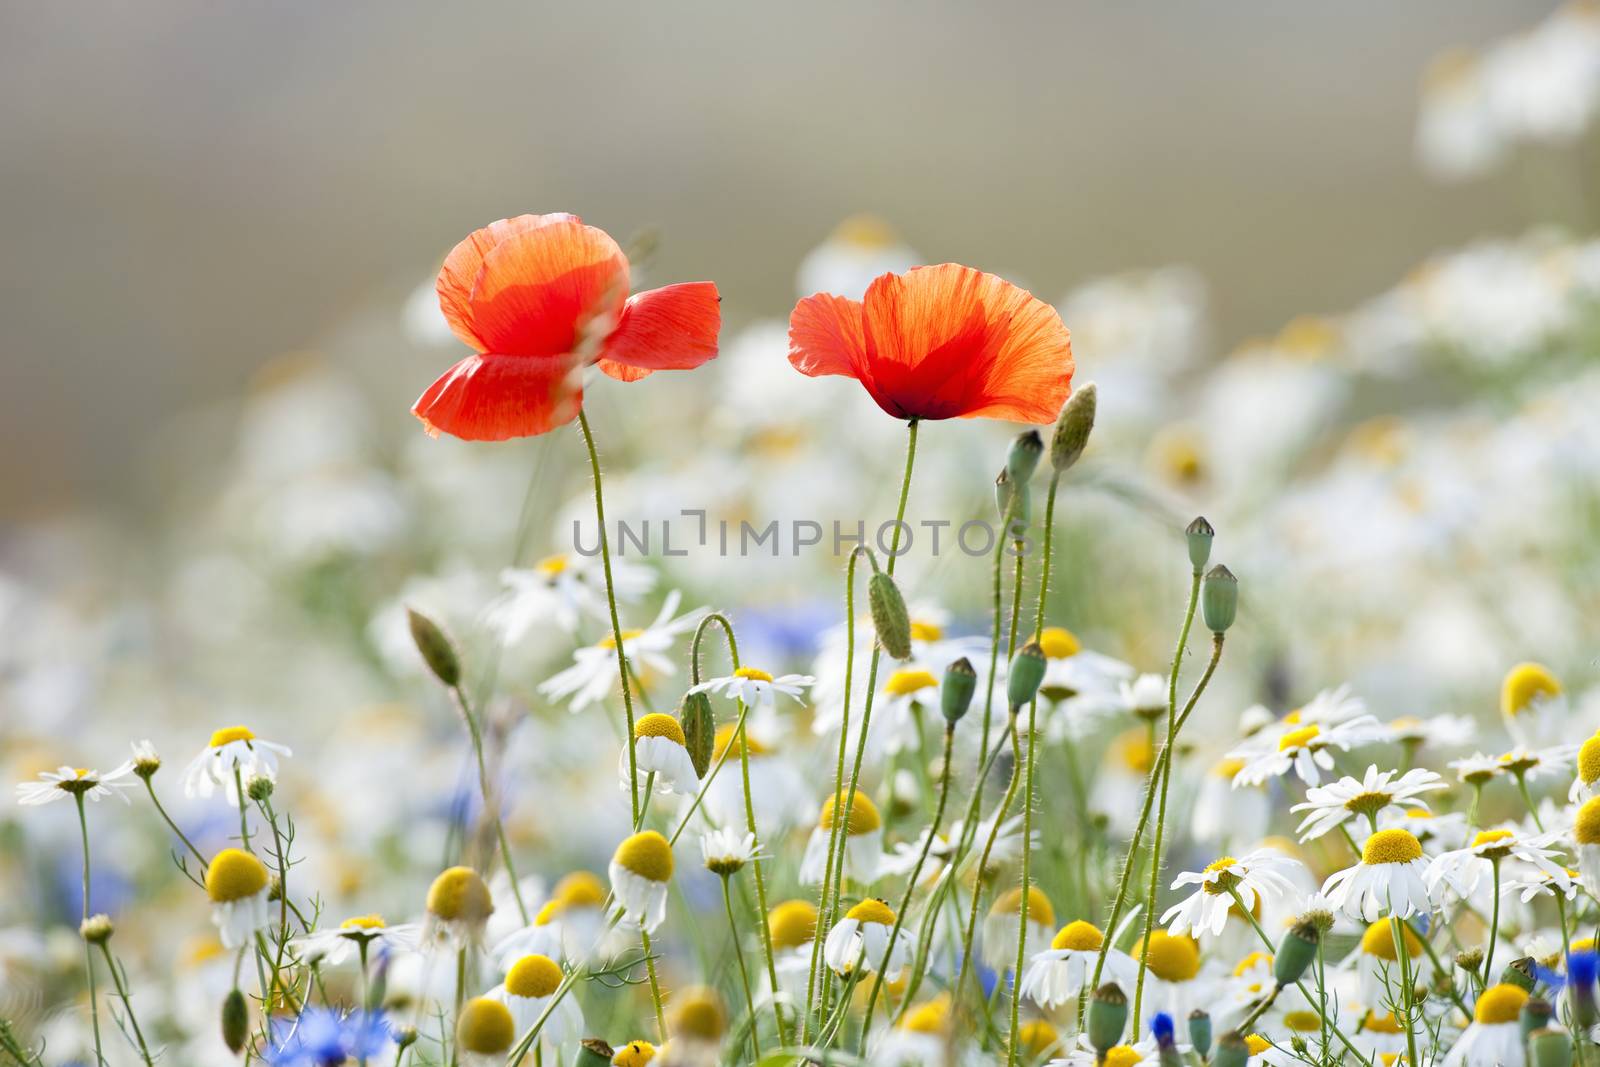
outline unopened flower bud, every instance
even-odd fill
[[[1315,960],[1320,939],[1320,932],[1313,922],[1303,919],[1294,925],[1285,933],[1273,958],[1275,981],[1280,988],[1297,983]]]
[[[1528,1037],[1529,1062],[1532,1067],[1571,1067],[1573,1060],[1573,1036],[1563,1030],[1545,1027],[1532,1032]]]
[[[1202,587],[1202,607],[1205,624],[1215,634],[1225,633],[1234,622],[1237,607],[1238,589],[1237,579],[1225,566],[1218,564],[1205,575]]]
[[[1127,1022],[1129,1008],[1127,996],[1116,983],[1106,983],[1095,990],[1091,998],[1088,1012],[1087,1031],[1091,1045],[1103,1060],[1106,1052],[1120,1043]]]
[[[877,571],[871,577],[868,587],[870,614],[879,644],[892,657],[901,661],[911,657],[911,629],[909,615],[902,595],[892,577],[885,572]]]
[[[1039,643],[1030,640],[1013,657],[1008,669],[1007,686],[1007,698],[1010,706],[1014,711],[1030,703],[1037,693],[1044,678],[1049,663]]]
[[[393,1038],[399,1050],[404,1050],[417,1042],[419,1035],[415,1027],[408,1025],[403,1025],[396,1028],[393,1032]]]
[[[249,1028],[249,1010],[245,995],[236,987],[228,993],[223,1002],[221,1012],[221,1033],[225,1044],[231,1052],[237,1054],[242,1051],[248,1038]]]
[[[1028,525],[1031,513],[1031,493],[1026,482],[1016,481],[1010,478],[1008,471],[1002,470],[996,481],[996,504],[1007,536],[1013,539],[1021,538]]]
[[[609,1044],[600,1038],[588,1038],[581,1042],[578,1054],[574,1062],[574,1067],[609,1067],[615,1052]]]
[[[1014,439],[1007,457],[1006,470],[1010,481],[1017,484],[1024,484],[1030,479],[1037,467],[1043,452],[1043,439],[1037,430],[1028,430]]]
[[[1052,466],[1057,473],[1065,472],[1076,463],[1084,451],[1095,421],[1097,390],[1093,382],[1082,385],[1071,395],[1058,418],[1051,441],[1050,455]]]
[[[148,740],[144,740],[133,745],[133,773],[139,778],[148,782],[160,769],[162,762],[152,743]]]
[[[1554,1015],[1553,1007],[1548,1001],[1537,997],[1530,997],[1523,1005],[1520,1011],[1518,1020],[1522,1035],[1526,1039],[1535,1031],[1548,1026]]]
[[[1216,1054],[1211,1061],[1211,1067],[1244,1067],[1249,1058],[1249,1046],[1244,1036],[1236,1031],[1230,1030],[1222,1036],[1218,1042]]]
[[[80,926],[80,934],[87,943],[98,945],[103,945],[109,940],[114,932],[114,925],[109,916],[104,914],[97,914],[84,919]]]
[[[461,676],[459,658],[452,642],[437,623],[417,610],[407,607],[409,625],[413,640],[426,665],[439,681],[447,687],[453,688],[459,684]]]
[[[1510,984],[1529,992],[1533,990],[1535,983],[1535,961],[1530,957],[1525,956],[1511,961],[1503,970],[1500,977],[1501,984]]]
[[[1457,953],[1454,958],[1455,964],[1462,969],[1475,974],[1483,964],[1484,958],[1484,950],[1480,947],[1468,948]]]
[[[697,776],[703,779],[707,773],[713,758],[715,746],[715,719],[709,695],[704,692],[692,692],[685,695],[679,707],[678,716],[685,740],[685,744]]]
[[[266,775],[253,775],[246,783],[246,793],[250,799],[259,803],[270,799],[274,790],[274,780]]]
[[[1215,534],[1214,527],[1201,515],[1195,518],[1186,528],[1185,532],[1189,557],[1195,573],[1200,575],[1209,559]]]
[[[975,669],[967,658],[963,657],[947,666],[941,686],[941,710],[947,722],[953,726],[965,716],[975,695],[977,677]]]
[[[1187,1019],[1190,1043],[1203,1060],[1209,1055],[1213,1036],[1211,1018],[1203,1009],[1194,1009]]]

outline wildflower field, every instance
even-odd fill
[[[624,235],[541,202],[462,235],[408,300],[365,307],[317,347],[263,367],[218,447],[135,551],[87,517],[17,533],[0,588],[0,764],[16,786],[0,813],[0,1065],[583,1067],[1098,1065],[1600,1067],[1600,360],[1600,240],[1547,226],[1444,250],[1342,312],[1301,315],[1227,353],[1213,349],[1205,280],[1181,265],[1109,275],[1045,295],[974,264],[929,262],[875,215],[849,217],[799,264],[792,307],[730,308],[713,279],[662,277],[653,254],[673,233]],[[1483,53],[1447,55],[1425,79],[1415,138],[1421,166],[1440,181],[1466,181],[1536,150],[1588,151],[1600,95],[1600,10],[1576,1]]]

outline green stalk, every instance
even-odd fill
[[[80,826],[83,859],[82,868],[82,919],[85,923],[90,915],[90,884],[91,878],[90,849],[83,792],[73,792]],[[98,1014],[96,979],[94,971],[92,945],[85,940],[85,955],[91,1019],[97,1064],[105,1065]]]
[[[471,704],[459,681],[449,689],[468,730],[476,760],[480,784],[480,793],[486,814],[494,829],[520,918],[524,927],[532,921],[523,898],[508,839],[487,769],[481,730]]]
[[[113,980],[115,987],[135,1036],[140,1055],[147,1067],[154,1067],[153,1059],[149,1050],[133,1009],[130,996],[122,974],[106,943],[101,941],[100,947]]]
[[[734,955],[737,962],[747,1006],[747,1012],[750,1019],[750,1037],[754,1059],[759,1060],[761,1056],[754,1002],[748,971],[743,956],[735,914],[732,903],[728,875],[724,873],[721,877],[724,903],[731,936]]]

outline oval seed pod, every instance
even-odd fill
[[[708,771],[714,754],[716,725],[709,695],[704,692],[693,692],[685,695],[680,705],[678,716],[685,740],[685,745],[697,776],[703,779]]]
[[[892,577],[879,570],[869,580],[868,589],[870,614],[880,645],[894,659],[905,660],[911,657],[911,630],[908,612],[902,595]]]

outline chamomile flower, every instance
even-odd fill
[[[757,847],[755,834],[724,826],[701,835],[700,843],[703,862],[707,869],[720,876],[725,876],[735,873],[756,857]]]
[[[1317,838],[1355,818],[1362,817],[1374,822],[1388,812],[1427,806],[1419,797],[1426,792],[1447,788],[1447,784],[1434,772],[1420,768],[1401,773],[1394,771],[1379,771],[1375,765],[1369,765],[1363,778],[1345,777],[1331,784],[1307,789],[1305,802],[1291,807],[1291,812],[1309,812],[1298,829],[1302,843]]]
[[[270,880],[266,867],[254,854],[238,849],[229,848],[218,852],[208,864],[204,879],[207,895],[212,904],[212,922],[217,928],[224,949],[233,949],[248,944],[255,932],[270,926],[269,899]]]
[[[1467,847],[1441,853],[1430,862],[1424,879],[1430,893],[1438,894],[1442,887],[1447,887],[1460,899],[1469,899],[1477,889],[1484,874],[1509,857],[1530,865],[1550,878],[1565,892],[1570,886],[1565,867],[1552,858],[1560,855],[1560,850],[1549,847],[1565,836],[1562,831],[1527,834],[1514,824],[1480,831]]]
[[[1580,803],[1600,793],[1600,761],[1600,732],[1581,743],[1576,756],[1576,775],[1569,793],[1569,802]]]
[[[1370,921],[1357,947],[1341,964],[1341,970],[1355,972],[1360,1004],[1370,1007],[1383,1004],[1387,986],[1398,974],[1396,964],[1398,960],[1392,924],[1388,918]],[[1424,950],[1421,938],[1409,923],[1401,923],[1402,939],[1412,971],[1416,971],[1418,959]]]
[[[494,906],[490,892],[482,877],[472,867],[456,866],[441,872],[430,886],[426,899],[425,940],[444,942],[458,948],[480,942]]]
[[[464,1067],[488,1067],[502,1063],[511,1049],[517,1034],[516,1022],[508,1006],[499,1000],[487,997],[479,997],[465,1001],[458,1014],[454,1041]]]
[[[1203,976],[1198,942],[1189,935],[1175,935],[1157,927],[1151,932],[1147,956],[1144,949],[1144,938],[1139,938],[1128,952],[1136,966],[1142,955],[1146,957],[1147,979],[1144,1005],[1147,1012],[1164,1011],[1176,1018],[1186,1018],[1195,1007],[1203,1007],[1209,984]]]
[[[375,945],[378,950],[390,955],[418,948],[420,927],[414,923],[388,926],[380,915],[370,914],[346,919],[337,927],[321,930],[291,941],[290,948],[306,963],[318,962],[327,966],[339,966],[365,948],[370,953]]]
[[[186,796],[211,797],[220,785],[229,803],[237,807],[245,803],[239,792],[239,786],[256,776],[276,780],[279,756],[287,757],[293,754],[288,747],[259,738],[247,727],[235,726],[218,730],[213,733],[206,748],[190,762],[184,774],[184,789]]]
[[[531,923],[505,936],[492,947],[492,955],[504,967],[525,955],[538,954],[580,962],[587,960],[595,951],[603,935],[605,886],[591,871],[580,870],[569,873],[557,882],[549,900],[542,905]]]
[[[575,650],[573,665],[557,673],[539,686],[539,692],[554,702],[570,700],[569,709],[574,712],[607,698],[618,684],[618,657],[614,636],[608,633],[592,646]],[[643,629],[622,631],[622,643],[631,671],[638,674],[673,675],[676,669],[672,659],[666,655],[681,634],[694,628],[703,612],[698,610],[676,617],[682,594],[674,590],[666,598],[654,621]]]
[[[1092,924],[1082,920],[1075,920],[1058,930],[1048,948],[1032,953],[1019,986],[1021,995],[1030,999],[1047,1011],[1075,1001],[1092,979],[1104,938],[1102,932]],[[1138,962],[1126,953],[1114,948],[1107,952],[1102,979],[1130,989],[1136,984]]]
[[[739,667],[732,675],[714,678],[691,687],[690,693],[706,692],[721,693],[741,702],[752,711],[774,709],[779,694],[803,704],[804,691],[816,681],[811,675],[787,674],[775,677],[767,671],[752,667]]]
[[[823,946],[825,962],[838,974],[847,975],[858,970],[862,973],[875,973],[882,963],[896,915],[885,901],[870,898],[855,905],[829,931]],[[885,972],[886,979],[895,979],[909,962],[910,947],[906,938],[897,938]]]
[[[1124,708],[1140,719],[1164,718],[1167,712],[1168,692],[1168,679],[1154,673],[1144,673],[1131,680],[1123,680],[1120,685],[1121,700]]]
[[[1600,798],[1591,798],[1578,808],[1574,816],[1574,839],[1577,850],[1578,867],[1586,884],[1592,886],[1600,885]]]
[[[115,795],[128,804],[128,798],[121,790],[137,787],[137,782],[130,779],[135,765],[130,760],[108,772],[63,766],[54,772],[40,772],[37,781],[19,783],[16,788],[19,805],[41,805],[64,799],[81,797],[96,802],[103,797]]]
[[[1434,812],[1423,808],[1392,809],[1379,817],[1379,829],[1402,828],[1415,835],[1427,851],[1446,851],[1464,846],[1474,832],[1469,825],[1466,812]]]
[[[610,1061],[611,1067],[648,1067],[657,1057],[657,1047],[651,1043],[643,1040],[634,1040],[615,1050]]]
[[[1382,729],[1376,718],[1370,715],[1359,716],[1326,724],[1311,722],[1285,731],[1275,730],[1262,731],[1231,752],[1229,756],[1243,761],[1243,765],[1233,780],[1237,786],[1259,784],[1271,778],[1280,777],[1291,770],[1307,785],[1314,786],[1320,783],[1322,771],[1332,770],[1335,765],[1332,749],[1348,751],[1353,747],[1379,739]]]
[[[825,799],[822,805],[817,825],[812,831],[801,861],[799,880],[803,885],[820,885],[826,873],[830,836],[840,807],[848,807],[849,814],[842,838],[844,877],[868,886],[878,877],[883,856],[882,823],[877,807],[864,793],[856,792],[852,802],[847,802],[843,794],[836,794]]]
[[[1516,985],[1501,983],[1488,988],[1479,997],[1473,1009],[1473,1019],[1444,1057],[1443,1067],[1501,1067],[1522,1062],[1524,1058],[1523,1042],[1519,1021],[1522,1008],[1529,998],[1529,994]]]
[[[1539,663],[1523,662],[1511,667],[1502,682],[1500,707],[1507,729],[1519,745],[1534,747],[1548,743],[1562,736],[1570,725],[1569,707],[1561,683],[1547,667]]]
[[[809,789],[792,762],[772,747],[744,731],[742,744],[734,746],[735,724],[727,723],[716,730],[711,766],[723,763],[722,769],[705,789],[702,803],[713,821],[721,825],[743,824],[746,818],[745,779],[740,765],[741,749],[748,752],[750,801],[755,813],[756,826],[764,838],[804,821],[810,795]]]
[[[1477,723],[1467,716],[1440,714],[1423,718],[1402,716],[1384,724],[1388,740],[1401,745],[1414,754],[1424,746],[1458,749],[1473,742],[1477,734]]]
[[[1076,1046],[1063,1057],[1050,1061],[1047,1067],[1155,1067],[1159,1062],[1159,1054],[1154,1040],[1150,1038],[1141,1039],[1131,1044],[1117,1045],[1108,1049],[1102,1057],[1092,1045],[1087,1033],[1078,1034]]]
[[[582,1039],[584,1027],[583,1014],[575,997],[567,996],[555,999],[564,977],[562,969],[555,961],[544,955],[530,954],[519,959],[510,967],[503,982],[484,996],[504,1004],[512,1016],[517,1034],[525,1034],[542,1017],[546,1018],[536,1043],[546,1061],[555,1062],[563,1047]]]
[[[1124,731],[1113,738],[1101,766],[1097,770],[1090,796],[1090,811],[1105,816],[1112,830],[1119,834],[1130,833],[1137,821],[1147,783],[1155,761],[1156,754],[1147,729],[1141,725]]]
[[[1046,671],[1039,693],[1045,700],[1058,705],[1062,719],[1072,724],[1078,735],[1098,717],[1122,709],[1121,686],[1136,674],[1132,667],[1111,657],[1084,648],[1074,633],[1059,627],[1046,627],[1040,633],[1039,644],[1047,660]]]
[[[1008,889],[997,896],[984,920],[982,930],[981,957],[985,965],[999,973],[1004,973],[1015,966],[1023,897],[1021,886]],[[1030,885],[1027,894],[1028,910],[1025,959],[1030,958],[1050,943],[1055,926],[1054,909],[1047,895],[1036,885]]]
[[[1542,870],[1534,869],[1504,880],[1501,885],[1502,897],[1518,896],[1522,903],[1527,904],[1539,897],[1546,896],[1554,897],[1558,890],[1568,901],[1572,900],[1584,889],[1583,880],[1576,870],[1564,869],[1565,878],[1560,883],[1551,875]]]
[[[942,993],[908,1010],[898,1024],[883,1029],[871,1042],[872,1063],[884,1067],[917,1067],[943,1061],[954,1032],[950,994]]]
[[[774,950],[774,965],[778,975],[780,988],[790,997],[803,998],[808,984],[812,946],[817,932],[818,916],[816,907],[809,901],[795,899],[782,902],[772,907],[767,916],[768,930]]]
[[[635,745],[632,756],[641,783],[653,780],[656,792],[692,795],[699,791],[699,778],[686,746],[686,739],[679,721],[668,714],[650,713],[637,718],[634,728]],[[630,752],[625,744],[619,753],[618,770],[622,788],[627,789],[630,764]]]
[[[1169,925],[1169,932],[1174,935],[1190,933],[1219,936],[1225,927],[1236,892],[1246,908],[1254,908],[1261,897],[1296,893],[1295,886],[1288,876],[1302,868],[1299,862],[1274,849],[1261,847],[1237,859],[1226,856],[1210,864],[1201,872],[1183,873],[1173,882],[1172,889],[1198,884],[1198,890],[1162,915],[1161,922]]]
[[[1197,844],[1226,848],[1229,841],[1256,841],[1266,834],[1273,810],[1264,784],[1234,787],[1234,779],[1244,765],[1243,760],[1223,759],[1213,764],[1206,772],[1194,799],[1191,834]]]
[[[1376,831],[1367,838],[1360,862],[1329,877],[1321,891],[1337,910],[1348,916],[1371,922],[1386,913],[1403,919],[1419,912],[1428,913],[1432,907],[1425,880],[1428,866],[1417,838],[1404,828]]]
[[[634,921],[646,932],[653,932],[664,922],[669,883],[674,871],[673,853],[665,837],[656,831],[646,830],[632,835],[618,846],[609,867],[612,890],[626,917]]]
[[[599,556],[564,552],[546,557],[528,569],[508,568],[499,575],[506,591],[487,608],[485,619],[507,645],[518,644],[531,633],[553,622],[565,633],[575,633],[582,619],[609,620],[603,563]],[[619,604],[633,604],[652,590],[657,576],[650,568],[613,556],[610,575]]]

